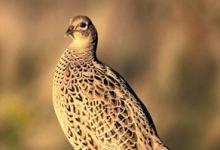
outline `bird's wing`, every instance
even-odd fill
[[[91,123],[91,126],[95,132],[97,137],[106,145],[109,143],[114,143],[121,149],[153,149],[155,142],[157,142],[161,145],[160,140],[157,136],[156,130],[150,115],[146,108],[133,91],[125,80],[117,73],[110,68],[104,65],[100,65],[96,68],[98,73],[94,77],[93,90],[92,88],[93,93],[91,98],[95,103],[91,105],[97,106],[95,110],[93,110],[94,113],[90,119]],[[114,146],[113,144],[109,147]]]

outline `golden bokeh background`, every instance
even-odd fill
[[[55,115],[52,104],[52,84],[53,72],[59,57],[71,39],[63,37],[68,25],[69,18],[80,14],[89,16],[96,26],[99,34],[98,58],[115,69],[128,81],[139,96],[147,106],[153,118],[160,136],[171,149],[182,150],[220,150],[220,44],[220,0],[193,0],[189,1],[169,0],[137,0],[108,1],[90,0],[79,1],[69,0],[0,0],[0,7],[0,124],[0,150],[72,150],[61,130]]]

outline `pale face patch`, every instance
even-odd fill
[[[91,43],[92,41],[92,36],[90,34],[87,36],[83,35],[81,32],[77,32],[77,31],[73,33],[73,38],[71,39],[73,39],[71,44],[70,45],[71,49],[72,48],[80,49],[88,47]]]

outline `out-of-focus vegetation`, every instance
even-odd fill
[[[0,150],[66,150],[71,149],[62,132],[55,115],[52,105],[52,98],[51,94],[53,71],[60,55],[71,40],[63,38],[70,17],[81,14],[89,16],[96,26],[99,33],[98,57],[103,61],[111,66],[126,78],[139,96],[147,106],[153,118],[160,136],[171,149],[182,150],[220,150],[220,37],[220,0],[197,0],[185,1],[171,0],[165,1],[143,0],[133,1],[129,0],[119,1],[109,1],[89,0],[81,1],[65,0],[61,1],[55,0],[0,0],[0,7],[0,124]]]

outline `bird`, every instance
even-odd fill
[[[66,32],[66,36],[71,38],[71,42],[67,47],[61,56],[56,67],[53,80],[53,104],[56,115],[63,131],[69,142],[75,150],[168,150],[168,148],[159,137],[150,114],[142,101],[138,97],[126,80],[118,73],[110,67],[99,61],[96,55],[96,51],[98,42],[98,34],[96,28],[89,17],[80,15],[70,19],[70,23]]]

